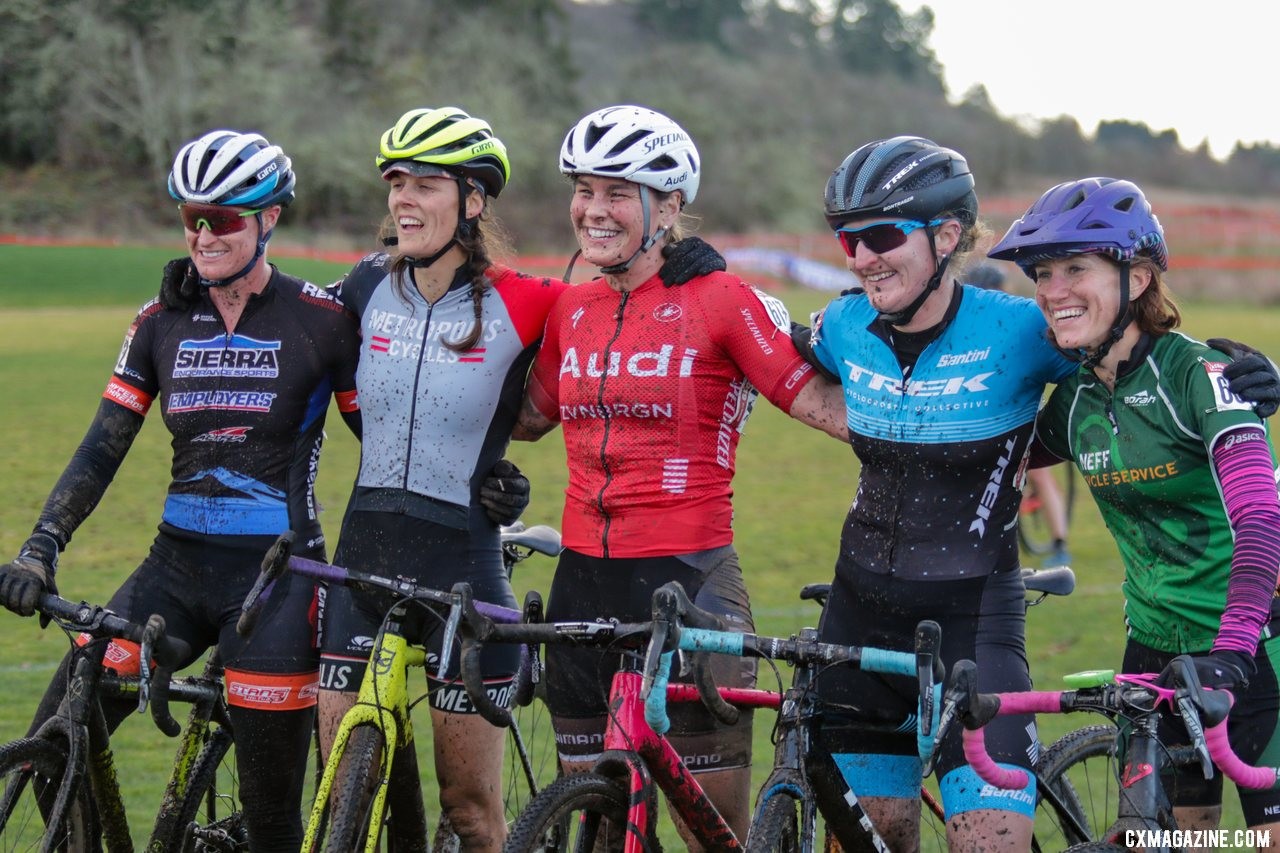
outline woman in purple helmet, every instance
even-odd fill
[[[1222,373],[1228,360],[1209,346],[1175,331],[1181,318],[1164,278],[1168,256],[1162,228],[1141,190],[1130,181],[1088,177],[1052,187],[1016,222],[989,255],[1016,262],[1036,284],[1036,301],[1048,323],[1051,342],[1080,366],[1057,386],[1039,418],[1031,463],[1070,460],[1079,468],[1120,550],[1125,567],[1125,672],[1160,672],[1178,655],[1190,654],[1203,686],[1230,689],[1237,698],[1228,723],[1231,743],[1245,761],[1274,765],[1280,757],[1276,660],[1280,660],[1280,601],[1275,596],[1280,555],[1280,503],[1276,488],[1276,461],[1265,427],[1250,405],[1232,392]],[[1197,766],[1184,768],[1165,780],[1180,828],[1215,828],[1221,813],[1222,775],[1206,781]],[[1239,791],[1248,826],[1272,829],[1271,838],[1280,846],[1280,791]],[[1160,736],[1167,745],[1187,738],[1182,726],[1170,723]]]

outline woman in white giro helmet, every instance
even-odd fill
[[[273,268],[265,259],[266,244],[284,206],[293,199],[295,180],[288,156],[258,133],[216,130],[186,144],[178,152],[166,185],[178,204],[188,253],[165,267],[167,297],[143,304],[130,326],[90,426],[39,514],[34,530],[15,560],[0,569],[0,605],[29,616],[42,590],[56,591],[54,576],[59,554],[98,505],[150,413],[171,433],[171,478],[151,550],[109,600],[110,609],[136,621],[158,613],[165,621],[167,634],[191,647],[181,669],[215,647],[224,665],[240,786],[237,793],[246,826],[227,826],[231,839],[257,853],[298,850],[302,842],[301,805],[314,722],[319,665],[312,614],[316,585],[300,577],[284,577],[252,637],[239,637],[235,628],[241,604],[257,577],[262,555],[282,531],[295,531],[301,556],[323,560],[326,554],[311,476],[321,451],[330,398],[356,434],[361,423],[355,388],[360,334],[352,316],[321,288]],[[65,662],[35,712],[37,724],[55,714],[66,689]],[[117,640],[106,657],[121,675],[138,673],[137,647]],[[102,710],[112,731],[136,710],[136,703],[103,697]]]
[[[565,545],[549,595],[548,619],[648,618],[652,590],[671,580],[680,581],[697,604],[749,630],[753,622],[743,576],[732,542],[731,481],[738,438],[758,392],[795,418],[841,436],[839,390],[816,377],[791,344],[786,306],[718,267],[679,286],[669,275],[669,247],[680,238],[682,209],[698,195],[702,169],[697,149],[687,132],[665,115],[639,106],[613,106],[588,114],[567,133],[558,166],[573,182],[570,217],[582,256],[604,276],[565,291],[550,313],[515,437],[535,439],[562,423],[570,468],[562,531]],[[749,815],[751,724],[749,713],[735,726],[720,725],[704,709],[674,709],[671,740],[735,832],[743,838]],[[548,698],[563,761],[570,771],[588,770],[608,713],[605,700],[615,656],[555,646],[548,649]],[[753,684],[754,668],[736,659],[722,658],[716,682],[729,687]]]

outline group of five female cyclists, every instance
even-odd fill
[[[36,592],[52,586],[57,554],[100,498],[154,399],[174,437],[174,478],[153,552],[112,602],[128,615],[161,610],[196,652],[219,642],[231,672],[294,691],[290,714],[254,709],[239,748],[254,850],[297,849],[300,774],[318,679],[324,744],[359,683],[363,644],[382,614],[378,604],[336,589],[321,591],[319,656],[310,645],[312,590],[300,583],[271,631],[245,644],[226,632],[269,534],[302,529],[313,553],[323,550],[311,489],[329,392],[362,438],[361,463],[334,558],[359,569],[392,566],[440,588],[468,579],[483,599],[513,604],[498,552],[496,523],[519,509],[528,484],[501,458],[510,438],[535,439],[561,425],[569,463],[562,555],[551,586],[548,616],[644,618],[654,588],[679,579],[701,605],[750,630],[751,610],[732,534],[731,483],[738,439],[758,392],[796,419],[851,444],[861,463],[857,492],[845,522],[822,640],[905,648],[920,617],[942,622],[945,660],[976,659],[985,691],[1029,688],[1014,528],[1025,460],[1069,459],[1081,465],[1127,560],[1126,596],[1157,620],[1166,610],[1187,627],[1171,642],[1131,634],[1126,666],[1159,666],[1172,653],[1201,653],[1219,680],[1272,712],[1242,716],[1240,753],[1259,757],[1274,735],[1276,678],[1258,641],[1267,623],[1280,549],[1269,446],[1257,415],[1230,390],[1221,354],[1169,332],[1177,322],[1161,278],[1167,259],[1161,228],[1137,187],[1100,178],[1054,188],[1014,226],[994,254],[1020,263],[1037,284],[1037,301],[966,286],[949,275],[984,235],[969,167],[960,154],[917,136],[880,140],[855,148],[828,180],[824,209],[862,289],[836,299],[795,343],[785,305],[725,271],[722,258],[697,238],[683,239],[682,211],[698,194],[702,165],[693,139],[665,114],[620,105],[589,113],[565,135],[558,166],[571,182],[570,220],[582,255],[602,276],[581,286],[521,274],[491,260],[505,248],[490,211],[511,173],[504,146],[486,123],[454,108],[410,110],[382,135],[375,163],[388,185],[387,251],[370,254],[330,290],[288,278],[266,263],[265,245],[295,182],[287,156],[257,135],[216,131],[182,148],[169,180],[180,203],[190,257],[167,271],[166,299],[145,306],[131,329],[92,429],[48,500],[31,538],[0,579],[2,603],[29,615]],[[916,742],[857,736],[856,716],[912,702],[913,688],[890,679],[831,673],[820,683],[824,698],[851,710],[824,727],[823,737],[890,843],[910,849],[918,832]],[[433,702],[441,803],[467,850],[501,846],[501,737],[458,702]],[[1021,797],[992,797],[947,741],[937,767],[955,847],[1025,850],[1032,822]],[[556,651],[548,659],[548,695],[567,770],[587,765],[605,727],[599,655]],[[729,823],[744,834],[749,802],[750,716],[729,728],[696,711],[675,722],[675,741],[685,756],[715,755],[702,780]],[[987,739],[1000,761],[1027,767],[1035,752],[1031,720],[1001,720]],[[1180,508],[1152,533],[1131,520],[1154,500]],[[510,680],[515,658],[496,650],[484,673],[495,691]],[[1047,382],[1057,384],[1035,444],[1037,410]],[[1167,472],[1153,481],[1123,475],[1137,465]],[[755,673],[736,664],[725,683],[750,683]],[[1266,801],[1249,808],[1250,826],[1265,824]],[[1213,790],[1183,805],[1212,805]]]

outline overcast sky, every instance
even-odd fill
[[[1215,156],[1227,157],[1236,141],[1280,143],[1280,108],[1276,107],[1277,60],[1280,56],[1280,8],[1270,1],[1218,0],[1202,3],[1106,0],[898,0],[907,13],[929,4],[937,19],[930,44],[944,67],[949,93],[956,100],[976,82],[983,82],[997,111],[1006,116],[1050,118],[1065,114],[1075,116],[1086,134],[1092,134],[1100,118],[1143,121],[1155,130],[1176,129],[1183,147],[1194,148],[1207,138]]]

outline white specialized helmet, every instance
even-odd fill
[[[559,170],[566,175],[583,174],[626,179],[664,193],[681,190],[684,203],[691,203],[697,194],[700,178],[700,159],[695,145],[687,133],[669,117],[650,109],[627,104],[600,109],[582,118],[567,134],[562,144]]]

